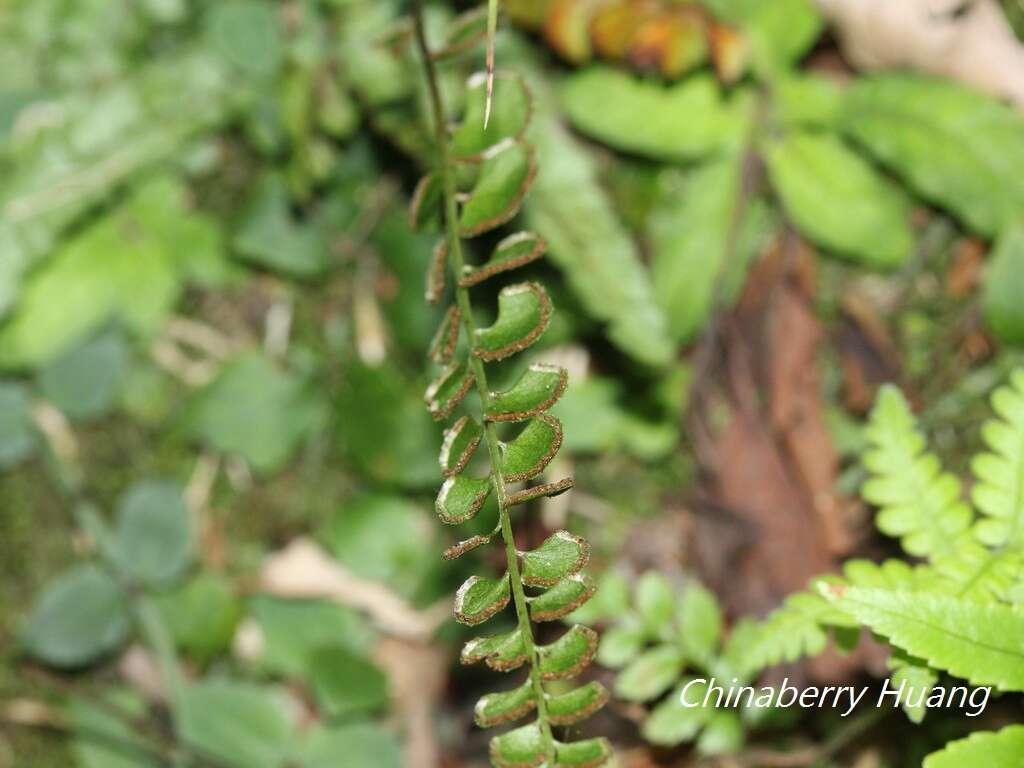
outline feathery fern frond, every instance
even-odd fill
[[[447,125],[434,62],[445,57],[432,54],[426,42],[420,4],[414,4],[417,41],[424,60],[436,135],[437,165],[417,186],[410,209],[411,225],[426,229],[443,221],[445,233],[428,268],[427,299],[439,304],[451,286],[454,296],[431,348],[430,358],[443,367],[425,394],[428,408],[438,421],[463,412],[446,432],[438,459],[444,480],[436,502],[437,515],[445,524],[460,524],[480,514],[491,496],[497,501],[498,521],[489,536],[474,536],[449,548],[442,557],[451,560],[500,536],[506,553],[506,572],[497,579],[473,575],[458,591],[454,607],[457,620],[468,625],[480,625],[513,604],[517,627],[509,634],[471,639],[462,652],[463,663],[483,661],[500,672],[527,667],[527,676],[511,689],[483,696],[475,708],[475,720],[481,728],[510,723],[532,715],[535,721],[491,739],[491,762],[499,768],[542,766],[603,766],[612,756],[607,740],[595,739],[567,744],[554,740],[551,726],[577,723],[605,704],[608,692],[596,682],[556,695],[546,692],[545,681],[573,678],[591,662],[598,644],[595,632],[577,624],[547,646],[535,643],[532,622],[554,620],[570,613],[593,596],[594,584],[581,572],[590,555],[585,540],[561,530],[530,552],[518,552],[511,525],[510,508],[542,496],[553,496],[572,488],[571,478],[513,489],[512,484],[532,481],[546,469],[562,445],[562,424],[547,412],[566,389],[565,370],[537,364],[528,367],[510,389],[495,393],[489,388],[485,363],[502,360],[524,351],[544,334],[554,308],[544,287],[531,281],[504,286],[498,294],[496,320],[488,327],[477,327],[470,292],[473,287],[538,259],[544,251],[544,240],[532,232],[521,232],[501,240],[488,260],[478,265],[466,264],[463,240],[497,229],[515,215],[536,174],[534,152],[524,137],[532,110],[529,92],[522,78],[493,69],[493,38],[498,2],[490,0],[487,16],[487,71],[469,78],[464,122],[452,129]],[[470,475],[471,461],[484,444],[490,468],[484,477]],[[449,47],[462,49],[462,31],[448,34]],[[459,20],[475,36],[479,15]],[[500,440],[497,426],[516,433]]]
[[[872,477],[863,485],[862,494],[865,500],[880,507],[876,522],[879,529],[887,535],[900,537],[903,548],[910,555],[932,558],[949,552],[955,541],[970,526],[971,510],[962,500],[960,483],[954,476],[942,470],[938,457],[926,450],[926,443],[917,428],[916,421],[900,391],[892,385],[881,387],[865,434],[871,446],[862,460]]]

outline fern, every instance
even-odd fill
[[[589,547],[583,539],[560,530],[531,552],[517,551],[510,512],[514,506],[569,490],[571,478],[516,490],[512,484],[531,481],[543,472],[560,448],[563,428],[547,411],[565,390],[566,371],[548,366],[530,365],[508,391],[491,391],[485,362],[504,360],[528,348],[545,332],[553,309],[544,287],[532,281],[506,286],[498,294],[497,319],[488,327],[478,327],[470,292],[475,286],[540,257],[544,240],[528,231],[500,240],[487,261],[477,266],[466,264],[463,240],[494,230],[515,216],[535,174],[534,150],[524,139],[531,113],[530,96],[521,77],[493,70],[493,36],[497,2],[490,1],[487,16],[487,71],[469,79],[464,122],[450,130],[438,83],[437,62],[465,48],[453,42],[446,50],[432,52],[427,44],[420,3],[414,5],[415,33],[425,67],[436,140],[436,165],[418,184],[409,215],[414,226],[425,227],[443,221],[445,233],[428,271],[428,299],[437,302],[446,294],[446,274],[450,275],[454,300],[445,315],[429,354],[442,370],[426,392],[427,407],[439,421],[464,410],[445,433],[440,458],[444,480],[435,507],[443,523],[456,524],[474,519],[491,497],[496,503],[499,521],[491,533],[468,538],[443,553],[450,560],[500,537],[506,556],[506,572],[497,579],[473,576],[457,591],[455,617],[466,625],[482,624],[512,603],[517,627],[504,635],[479,637],[466,644],[462,656],[464,663],[484,662],[501,672],[526,667],[528,675],[517,687],[483,696],[475,708],[475,720],[482,728],[512,722],[533,714],[534,721],[492,739],[490,751],[494,766],[601,766],[612,757],[608,741],[600,738],[568,744],[555,740],[551,727],[576,723],[602,707],[609,694],[596,682],[556,695],[545,690],[545,681],[573,678],[590,663],[598,643],[592,629],[577,624],[547,646],[536,643],[532,622],[560,619],[587,601],[595,588],[581,572],[589,557]],[[485,447],[488,472],[479,478],[469,471],[481,442]],[[499,439],[498,425],[525,424],[512,440]],[[476,408],[469,410],[466,397],[476,390]],[[448,40],[457,41],[461,32],[455,31]]]
[[[922,768],[961,768],[965,766],[983,766],[987,768],[1018,768],[1021,763],[1020,757],[1024,752],[1024,725],[1010,725],[997,732],[975,733],[966,738],[949,743],[944,749],[926,757]]]
[[[898,389],[889,385],[881,388],[865,434],[871,446],[862,461],[873,477],[862,488],[863,499],[881,508],[877,520],[878,529],[888,535],[901,537],[902,547],[911,555],[933,558],[949,551],[955,540],[969,527],[971,512],[962,500],[960,483],[954,476],[942,470],[938,457],[925,450],[925,441],[917,429],[914,417]]]

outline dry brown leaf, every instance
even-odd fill
[[[353,574],[332,558],[319,545],[307,538],[301,537],[294,540],[283,549],[267,558],[260,575],[260,589],[265,593],[288,598],[315,598],[328,599],[364,612],[381,631],[394,636],[417,641],[428,641],[442,622],[451,615],[451,603],[447,599],[424,611],[418,611],[405,600],[380,583],[361,578]]]

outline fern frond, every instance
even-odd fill
[[[982,429],[982,437],[989,450],[976,456],[972,462],[972,471],[977,480],[972,492],[972,499],[983,518],[975,525],[975,533],[980,541],[990,547],[1021,549],[1024,545],[1024,369],[1011,373],[1009,384],[999,388],[992,394],[991,403],[997,417],[987,422]]]
[[[463,649],[463,663],[482,661],[500,672],[526,666],[528,675],[514,687],[482,697],[474,710],[478,726],[491,727],[533,715],[534,721],[490,740],[491,762],[496,766],[603,766],[612,756],[606,740],[594,740],[563,744],[553,738],[552,725],[577,723],[605,704],[608,692],[595,683],[553,697],[545,689],[545,681],[572,679],[590,663],[597,649],[597,633],[578,624],[547,645],[536,644],[532,622],[560,619],[587,601],[595,593],[593,584],[581,571],[590,556],[585,540],[559,530],[533,551],[518,552],[512,528],[511,509],[539,497],[555,495],[573,487],[571,478],[510,491],[509,485],[533,480],[543,473],[562,445],[562,423],[546,413],[565,390],[566,371],[548,366],[530,365],[508,391],[489,390],[486,363],[503,360],[527,349],[545,333],[554,307],[544,287],[530,281],[506,286],[498,292],[496,320],[489,327],[477,327],[470,292],[477,285],[540,258],[546,244],[536,233],[522,232],[499,241],[489,260],[477,266],[466,264],[463,239],[492,231],[515,216],[535,176],[535,152],[524,138],[532,111],[530,95],[522,78],[493,71],[493,44],[498,2],[490,0],[487,16],[487,71],[468,80],[465,120],[452,131],[446,123],[435,63],[447,57],[430,52],[424,32],[421,3],[413,3],[416,38],[425,64],[439,163],[417,186],[409,211],[412,226],[429,227],[442,221],[446,233],[428,267],[427,300],[440,304],[450,286],[454,295],[428,356],[444,368],[425,393],[427,406],[438,421],[465,410],[446,432],[438,461],[445,480],[435,502],[440,521],[453,525],[468,521],[485,510],[484,503],[493,496],[498,508],[497,526],[489,536],[475,535],[447,549],[442,557],[452,560],[500,535],[505,550],[506,572],[497,579],[472,575],[456,593],[456,620],[468,625],[483,624],[512,604],[517,628],[509,634],[472,639]],[[476,35],[478,17],[464,17],[459,31],[450,32],[448,50],[462,49],[461,34]],[[468,473],[480,446],[485,446],[489,465],[486,475],[477,478]],[[508,439],[499,439],[498,426],[516,433]]]
[[[880,389],[866,432],[870,446],[862,461],[872,475],[862,488],[863,499],[881,508],[875,521],[879,530],[888,535],[900,537],[902,546],[907,553],[916,556],[934,558],[950,551],[957,539],[968,529],[971,519],[970,508],[962,501],[960,483],[954,476],[942,470],[938,457],[926,450],[924,438],[917,429],[916,421],[900,391],[895,386],[887,385]]]
[[[987,768],[1019,768],[1024,750],[1024,725],[1010,725],[997,732],[985,732],[972,734],[966,738],[951,742],[943,749],[926,757],[922,768],[963,768],[967,766],[983,766]]]
[[[858,621],[889,640],[891,644],[925,661],[933,668],[946,671],[979,686],[994,686],[1001,690],[1024,691],[1024,611],[999,603],[983,603],[938,594],[905,592],[822,583],[820,592],[841,610],[855,617]]]

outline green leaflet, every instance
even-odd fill
[[[467,84],[465,111],[462,122],[451,138],[452,149],[458,157],[467,157],[476,155],[506,139],[518,139],[522,137],[529,123],[532,107],[530,94],[521,76],[510,72],[499,72],[495,74],[494,85],[493,106],[486,128],[484,128],[484,118],[486,95],[486,73],[478,72],[471,76]]]
[[[424,399],[432,416],[437,420],[446,418],[455,410],[465,397],[474,383],[474,377],[468,366],[461,362],[456,362],[444,369],[431,383],[425,392]]]
[[[510,389],[500,392],[491,392],[491,402],[486,415],[489,420],[503,422],[524,421],[545,411],[553,405],[564,393],[567,382],[567,372],[564,368],[536,363],[530,365],[520,376]]]
[[[558,420],[547,414],[539,414],[529,421],[526,427],[510,442],[502,444],[502,472],[508,482],[518,482],[530,479],[541,473],[555,456],[560,448],[562,440],[562,425]]]
[[[481,442],[482,430],[479,424],[467,414],[460,418],[445,432],[439,457],[439,461],[443,475],[447,478],[462,472],[471,457]]]
[[[1018,370],[1011,375],[1009,385],[1001,387],[993,393],[991,403],[997,417],[985,423],[982,429],[982,438],[989,451],[976,455],[970,465],[977,481],[972,491],[972,498],[982,517],[975,529],[978,539],[989,547],[1012,547],[1019,550],[1024,542],[1024,371]]]
[[[180,577],[194,556],[194,535],[182,488],[172,481],[137,481],[119,500],[111,553],[123,574],[150,588],[165,588]]]
[[[983,234],[993,236],[1020,216],[1024,203],[1024,178],[1017,170],[1024,165],[1024,119],[1018,111],[987,96],[948,81],[906,74],[889,74],[860,79],[845,95],[843,131],[904,179],[923,197],[951,210],[969,226]]]
[[[582,625],[574,625],[557,640],[550,644],[537,647],[539,659],[539,667],[542,678],[546,680],[560,680],[574,677],[590,663],[597,648],[598,638],[595,631]]]
[[[172,309],[189,279],[213,273],[222,256],[220,233],[212,219],[191,210],[186,201],[186,190],[179,180],[169,177],[157,177],[138,189],[125,203],[93,223],[61,247],[43,268],[34,272],[10,318],[0,328],[0,366],[36,366],[52,359],[69,345],[114,319],[144,336],[152,335]]]
[[[528,680],[518,687],[504,692],[488,694],[479,699],[474,709],[474,717],[476,724],[483,728],[488,728],[523,717],[536,708],[536,702],[531,681]]]
[[[663,701],[656,706],[643,724],[642,731],[644,738],[652,744],[667,746],[674,746],[692,740],[710,720],[713,713],[712,709],[701,706],[695,707],[684,707],[681,703],[681,697],[684,686],[690,681],[685,677],[681,684]],[[702,701],[707,687],[705,683],[695,682],[687,689],[688,702],[697,703]]]
[[[1017,345],[1024,344],[1024,307],[1019,299],[1024,293],[1024,221],[1009,226],[1001,233],[989,258],[984,281],[982,302],[985,319],[988,326],[1002,341]]]
[[[884,636],[894,645],[924,660],[932,667],[949,672],[978,686],[994,686],[1001,690],[1024,690],[1024,612],[1004,604],[982,603],[940,595],[855,587],[840,587],[822,587],[823,593],[841,609],[848,612],[874,631]]]
[[[1010,725],[997,732],[976,732],[965,738],[948,743],[945,748],[926,757],[922,768],[963,768],[967,766],[983,766],[987,768],[1017,768],[1020,764],[1020,757],[1024,752],[1024,725]]]
[[[491,148],[484,156],[476,181],[463,206],[459,219],[460,233],[464,236],[473,236],[490,230],[510,220],[517,212],[534,178],[536,167],[533,149],[523,142],[511,142]]]
[[[525,645],[521,630],[518,628],[508,633],[486,637],[475,638],[466,643],[459,658],[463,664],[473,664],[483,660],[489,667],[498,671],[509,671],[523,665],[527,660]]]
[[[572,725],[585,719],[602,707],[609,699],[609,693],[599,681],[592,681],[569,692],[547,697],[547,705],[549,716],[553,725],[563,726]]]
[[[958,536],[967,529],[971,521],[971,511],[962,500],[960,483],[955,477],[942,470],[937,456],[926,451],[924,438],[917,431],[915,419],[900,391],[891,384],[880,388],[865,434],[871,448],[863,455],[863,463],[872,475],[862,488],[863,499],[881,508],[876,521],[879,530],[891,536],[900,536],[903,549],[911,555],[934,558],[948,552]]]
[[[545,240],[534,232],[524,231],[505,236],[495,247],[488,261],[477,267],[467,267],[465,275],[459,280],[462,287],[471,287],[493,276],[525,265],[540,258],[547,247]]]
[[[498,295],[498,316],[494,324],[489,327],[476,329],[473,354],[487,361],[501,360],[525,349],[535,342],[547,328],[552,312],[551,302],[545,289],[537,283],[529,282],[507,286]]]
[[[633,358],[646,365],[663,366],[671,361],[674,351],[662,312],[654,301],[651,283],[644,269],[636,246],[616,214],[606,193],[601,189],[595,160],[566,130],[548,106],[535,120],[529,136],[537,149],[539,169],[532,193],[524,208],[527,220],[549,244],[549,257],[563,272],[570,286],[590,315],[607,325],[607,336],[614,345]],[[540,87],[535,80],[531,80],[535,90]]]
[[[789,216],[800,231],[817,244],[839,255],[854,259],[874,268],[891,268],[903,263],[913,246],[913,235],[909,227],[909,202],[901,190],[882,176],[867,162],[833,135],[804,132],[792,134],[765,147],[765,157],[772,182]]]
[[[596,738],[567,744],[556,744],[556,758],[558,766],[566,768],[596,768],[605,764],[613,755],[610,743],[605,738]]]
[[[739,199],[742,156],[735,152],[707,161],[682,178],[676,170],[662,175],[662,191],[649,220],[652,279],[656,299],[668,320],[669,330],[675,340],[686,343],[702,328],[713,308],[716,286],[721,280],[722,300],[730,304],[739,292],[747,267],[762,245],[771,220],[763,201],[752,200],[742,207]]]
[[[585,540],[566,531],[558,531],[547,539],[535,550],[522,554],[522,577],[524,584],[531,586],[541,586],[550,587],[567,577],[578,573],[586,564],[589,558],[589,546]]]
[[[508,574],[498,579],[489,579],[478,576],[472,576],[458,589],[455,600],[455,616],[462,623],[472,626],[482,623],[501,610],[510,602],[510,588]]]
[[[557,620],[569,614],[585,603],[594,594],[596,587],[590,578],[584,574],[577,573],[563,579],[540,595],[532,597],[527,597],[531,619],[536,622]]]
[[[490,757],[493,765],[497,768],[537,768],[544,760],[544,747],[539,726],[535,723],[512,730],[492,739],[490,743]]]
[[[442,522],[451,525],[463,523],[475,517],[491,492],[491,477],[473,478],[459,473],[446,479],[439,492],[435,504],[435,509]]]
[[[694,160],[728,149],[737,149],[746,134],[751,105],[745,93],[726,103],[716,80],[709,74],[700,74],[667,86],[655,81],[643,80],[627,72],[600,65],[594,65],[571,75],[562,90],[562,104],[567,118],[576,129],[617,149],[660,160]]]

